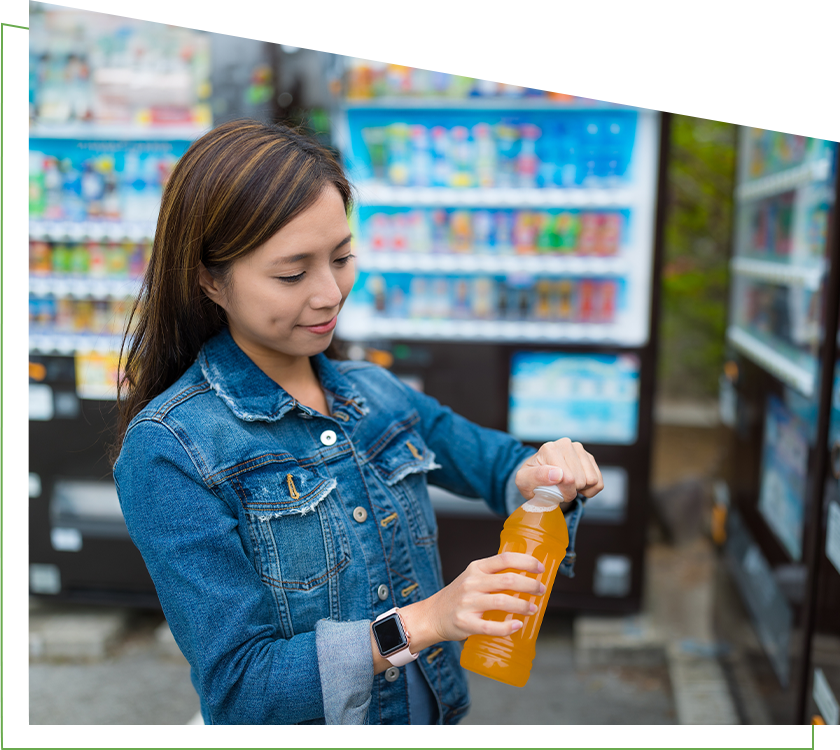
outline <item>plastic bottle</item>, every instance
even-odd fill
[[[568,531],[559,503],[563,498],[556,486],[536,488],[534,497],[512,513],[504,525],[499,552],[511,551],[532,555],[543,563],[545,570],[540,575],[522,574],[534,577],[545,585],[545,593],[540,596],[512,592],[508,593],[536,604],[538,609],[532,616],[516,615],[499,611],[489,611],[484,614],[485,619],[499,621],[516,618],[523,622],[523,627],[508,636],[493,636],[473,635],[468,638],[461,654],[461,667],[515,687],[523,687],[528,681],[535,652],[535,644],[556,574],[565,555],[568,544]]]

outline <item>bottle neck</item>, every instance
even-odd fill
[[[538,495],[535,495],[533,499],[526,501],[521,507],[525,512],[540,513],[550,512],[558,508],[559,504]]]

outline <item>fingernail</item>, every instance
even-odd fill
[[[559,482],[562,478],[563,474],[562,470],[555,468],[549,469],[549,481],[554,483]]]
[[[518,630],[523,626],[523,622],[519,620],[513,620],[512,623],[512,631],[514,631]]]
[[[530,613],[533,614],[537,611],[538,607],[533,603],[531,603],[530,606]]]
[[[545,565],[540,562],[539,564],[538,562],[538,572],[541,573],[545,571]]]
[[[540,586],[540,594],[544,594],[546,590],[546,585],[541,583]]]

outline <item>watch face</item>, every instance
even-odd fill
[[[407,641],[404,634],[397,614],[396,613],[378,622],[374,623],[373,628],[374,633],[380,653],[385,657],[407,645]]]

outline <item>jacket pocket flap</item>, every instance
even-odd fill
[[[231,480],[246,513],[261,519],[267,519],[285,515],[310,513],[336,486],[338,482],[333,478],[323,478],[296,464],[274,462],[243,474]]]
[[[435,461],[435,454],[424,442],[418,433],[412,430],[404,430],[395,434],[391,440],[371,459],[371,463],[387,484],[392,486],[412,473],[427,472],[441,467]]]

